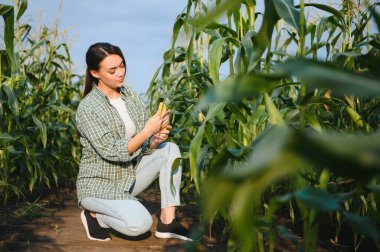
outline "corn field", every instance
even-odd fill
[[[163,62],[153,77],[148,92],[151,111],[155,110],[159,102],[164,101],[172,112],[172,140],[180,145],[183,153],[185,179],[183,193],[194,198],[200,197],[203,208],[202,219],[211,228],[215,221],[223,221],[228,251],[277,251],[281,240],[289,240],[298,251],[316,251],[319,239],[323,234],[332,244],[341,244],[347,229],[351,231],[350,239],[345,243],[356,251],[365,248],[370,243],[373,249],[380,250],[379,210],[380,196],[379,174],[380,170],[380,35],[380,1],[343,0],[336,6],[301,0],[298,6],[291,0],[239,0],[213,1],[189,0],[186,9],[178,15],[173,27],[171,48],[163,54]],[[279,220],[282,215],[301,226],[301,241]],[[312,10],[325,14],[317,18],[309,17]],[[263,13],[256,11],[258,3],[266,5]]]
[[[31,34],[32,27],[28,24],[22,23],[22,17],[27,7],[27,0],[14,1],[14,6],[1,4],[0,13],[4,21],[4,29],[0,54],[0,169],[0,198],[6,201],[10,197],[23,197],[37,187],[46,187],[64,185],[75,181],[79,159],[79,142],[76,136],[76,130],[74,122],[75,109],[78,104],[80,93],[79,89],[83,78],[72,74],[70,55],[68,45],[60,41],[60,35],[57,30],[57,20],[53,28],[39,27],[36,35]]]

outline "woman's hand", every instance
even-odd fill
[[[154,149],[161,143],[167,140],[169,133],[172,128],[172,126],[170,125],[166,125],[163,129],[159,131],[155,134],[152,137],[150,141],[150,149]]]
[[[156,133],[168,126],[169,120],[169,116],[167,115],[171,112],[169,111],[167,111],[160,116],[160,111],[157,111],[146,123],[143,129],[149,133],[149,135],[157,134]]]
[[[143,130],[130,139],[128,143],[128,151],[131,156],[150,136],[155,135],[150,139],[154,139],[154,148],[160,143],[166,140],[168,132],[172,128],[168,125],[169,121],[169,117],[168,115],[170,111],[163,113],[160,117],[160,111],[157,111],[146,123]],[[161,132],[161,133],[156,136],[157,132]]]

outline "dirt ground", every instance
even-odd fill
[[[93,252],[102,251],[209,251],[227,251],[226,241],[222,237],[222,225],[213,224],[212,237],[209,237],[208,232],[199,232],[203,228],[199,224],[200,215],[197,209],[188,203],[183,206],[177,208],[177,214],[182,224],[198,233],[198,242],[189,242],[173,239],[157,239],[154,234],[160,210],[160,197],[157,189],[151,188],[138,196],[151,214],[154,222],[149,232],[139,237],[127,237],[112,231],[112,241],[105,242],[93,241],[88,240],[83,226],[80,219],[81,210],[77,205],[76,191],[72,188],[65,188],[36,193],[41,196],[34,201],[22,202],[9,202],[5,205],[0,204],[0,251],[77,251],[84,252],[89,251]],[[340,244],[331,243],[332,232],[336,230],[325,223],[320,223],[320,234],[316,251],[341,252],[348,252],[355,251],[351,244],[354,238],[349,226],[341,232]],[[303,245],[301,220],[292,224],[285,209],[284,212],[279,211],[277,222],[285,226],[294,237],[298,244]],[[290,240],[277,237],[275,249],[276,252],[295,251],[301,251]],[[372,241],[364,240],[358,251],[378,251]]]
[[[144,192],[139,196],[144,204],[152,215],[154,222],[149,232],[139,237],[127,237],[113,232],[111,241],[106,242],[92,241],[88,240],[83,226],[80,219],[81,209],[77,207],[76,193],[74,189],[68,189],[67,188],[50,192],[42,197],[34,204],[25,205],[9,204],[2,206],[0,213],[0,251],[93,251],[91,252],[101,251],[184,251],[187,246],[190,250],[217,251],[225,251],[225,245],[217,242],[213,238],[203,237],[201,245],[174,239],[157,239],[154,235],[160,210],[160,204],[159,195],[153,191]],[[183,225],[192,228],[197,227],[197,214],[190,210],[180,206],[177,211]]]

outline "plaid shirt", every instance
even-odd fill
[[[115,107],[111,105],[107,96],[94,85],[92,91],[80,102],[76,115],[76,122],[77,128],[80,134],[80,140],[82,147],[82,154],[76,183],[77,187],[78,204],[83,197],[94,197],[106,199],[128,199],[133,197],[129,193],[129,189],[134,183],[136,175],[132,159],[136,160],[140,160],[142,155],[151,153],[148,147],[149,139],[147,139],[141,147],[131,155],[128,153],[128,141],[130,140],[125,138],[125,125],[118,113]],[[139,96],[128,87],[125,86],[120,89],[121,96],[127,106],[129,114],[136,127],[136,132],[140,132],[143,128],[148,118],[143,101]]]

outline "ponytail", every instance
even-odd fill
[[[86,70],[85,81],[85,87],[84,91],[83,98],[92,90],[94,83],[97,84],[98,80],[92,76],[89,69]]]

